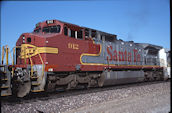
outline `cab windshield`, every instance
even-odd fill
[[[34,32],[35,33],[39,33],[41,30],[41,28],[37,28],[39,29],[35,29]]]
[[[60,31],[60,25],[55,25],[57,26],[53,26],[43,27],[42,32],[47,33],[59,33]]]

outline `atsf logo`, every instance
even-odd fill
[[[133,62],[132,59],[134,56],[134,62],[140,62],[141,58],[140,54],[139,54],[137,49],[133,49],[131,52],[125,51],[127,50],[121,51],[117,51],[115,48],[114,50],[112,46],[108,46],[107,48],[107,52],[108,54],[107,59],[110,61],[114,60],[115,61],[124,61]],[[134,53],[132,56],[132,51]]]

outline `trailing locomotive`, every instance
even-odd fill
[[[142,43],[135,43],[132,41],[124,41],[120,39],[117,39],[117,35],[106,33],[101,31],[64,22],[56,20],[49,20],[36,24],[36,27],[32,33],[23,33],[19,38],[16,43],[16,47],[13,48],[13,64],[8,66],[8,57],[9,49],[7,46],[3,47],[2,56],[2,64],[0,68],[1,80],[1,96],[14,95],[21,97],[25,96],[31,92],[52,91],[58,89],[72,89],[80,86],[89,87],[101,87],[106,85],[110,85],[145,81],[162,80],[168,79],[167,66],[167,56],[163,57],[168,54],[163,51],[163,47],[150,44]],[[4,55],[6,52],[6,64],[3,64]],[[162,58],[161,54],[164,54]]]

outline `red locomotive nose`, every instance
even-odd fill
[[[28,33],[24,33],[24,35],[23,33],[17,43],[21,43],[18,45],[25,44],[31,44],[33,41],[33,36],[32,36]]]

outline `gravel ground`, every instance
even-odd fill
[[[1,112],[4,113],[38,113],[38,111],[46,113],[59,113],[63,112],[70,113],[76,112],[97,113],[101,112],[102,113],[109,113],[113,112],[122,113],[168,113],[169,110],[170,112],[170,82],[154,82],[152,83],[141,83],[126,85],[115,86],[100,88],[96,88],[88,90],[75,90],[66,92],[62,92],[50,93],[45,96],[34,95],[35,97],[19,100],[12,101],[9,99],[5,100],[3,99],[1,103]]]

